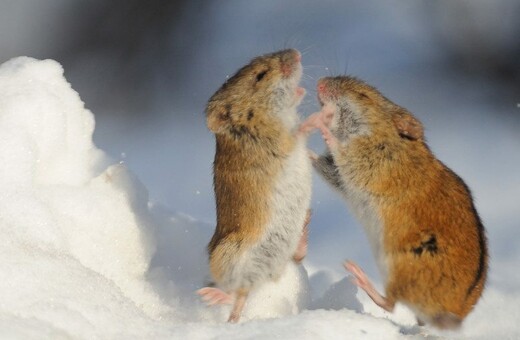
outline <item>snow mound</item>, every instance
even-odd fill
[[[59,64],[51,60],[39,61],[28,58],[16,58],[0,66],[0,157],[4,160],[0,180],[3,189],[0,195],[0,229],[3,235],[0,245],[2,273],[10,273],[0,284],[0,291],[9,292],[2,300],[2,309],[24,318],[34,318],[71,331],[80,324],[97,325],[105,320],[124,321],[124,314],[119,320],[113,310],[121,310],[138,315],[156,316],[169,311],[144,279],[154,250],[149,214],[147,210],[147,193],[122,165],[113,165],[100,172],[101,167],[109,161],[92,143],[94,120],[92,113],[86,109],[77,94],[63,78],[63,70]]]

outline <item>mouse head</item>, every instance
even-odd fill
[[[210,98],[206,110],[208,128],[215,133],[222,133],[231,132],[235,135],[241,131],[253,132],[249,127],[266,120],[278,119],[285,123],[291,124],[291,113],[300,102],[305,92],[298,85],[302,72],[301,55],[297,50],[289,49],[257,57],[226,81],[218,91]]]
[[[343,140],[356,135],[365,135],[380,134],[387,138],[404,139],[414,141],[423,139],[423,128],[421,123],[410,113],[405,109],[395,104],[382,95],[377,89],[356,78],[348,76],[339,76],[337,77],[326,77],[319,80],[317,85],[318,99],[327,112],[333,113],[330,122],[330,128],[337,138]]]

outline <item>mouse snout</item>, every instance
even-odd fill
[[[296,98],[299,99],[303,98],[305,96],[306,92],[306,90],[302,87],[297,87],[295,93]]]
[[[317,85],[317,90],[319,97],[330,94],[330,89],[328,88],[329,86],[327,78],[322,78],[318,80]]]
[[[281,55],[281,59],[282,71],[283,75],[287,77],[290,76],[297,66],[301,61],[302,57],[300,52],[294,49],[289,49],[284,51],[283,51]]]
[[[296,63],[300,62],[302,58],[301,54],[298,50],[294,49],[288,49],[281,52],[281,60],[283,64],[288,63],[288,64],[292,63]]]
[[[322,79],[321,79],[318,81],[317,88],[318,93],[322,93],[324,92],[326,88],[325,81]]]
[[[295,57],[294,57],[296,62],[301,62],[302,58],[302,56],[300,52],[296,50],[295,51],[296,53]]]
[[[319,79],[316,86],[318,99],[321,105],[322,105],[327,101],[334,100],[332,99],[336,98],[337,90],[335,87],[334,81],[333,83],[330,78],[326,77],[324,78]]]

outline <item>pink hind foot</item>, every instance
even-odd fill
[[[248,293],[240,290],[235,294],[228,294],[220,289],[212,287],[204,287],[206,288],[198,289],[197,293],[208,305],[223,304],[229,304],[233,305],[230,315],[227,322],[233,323],[237,323],[239,320],[247,299]]]
[[[228,294],[221,290],[217,288],[211,287],[207,287],[200,289],[196,292],[202,299],[209,306],[217,304],[233,304],[235,299],[231,294]]]
[[[239,320],[241,316],[242,311],[244,307],[248,296],[248,292],[240,292],[240,290],[237,294],[237,297],[234,302],[232,310],[228,319],[229,324],[230,323],[238,323]]]
[[[388,299],[382,296],[374,287],[362,269],[353,262],[347,260],[344,264],[345,269],[354,275],[352,282],[360,288],[364,290],[371,299],[379,306],[388,312],[392,312],[394,307],[394,303]]]
[[[308,226],[310,222],[311,215],[311,211],[312,210],[308,209],[302,232],[301,238],[300,239],[296,250],[293,256],[293,260],[297,263],[299,263],[303,260],[307,253],[308,245],[308,238],[309,230]]]

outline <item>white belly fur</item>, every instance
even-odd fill
[[[367,235],[378,268],[382,277],[383,283],[386,283],[388,272],[388,262],[383,247],[383,224],[375,208],[370,202],[373,201],[367,194],[362,192],[346,181],[344,181],[343,195],[346,199],[350,209],[363,226]]]
[[[266,281],[278,279],[291,259],[299,242],[310,201],[311,193],[311,164],[309,160],[304,138],[299,138],[292,154],[288,157],[278,178],[276,179],[272,194],[271,209],[271,217],[264,234],[258,243],[240,257],[233,271],[232,288],[251,288]]]

